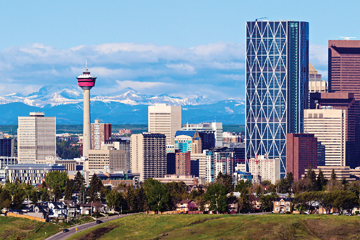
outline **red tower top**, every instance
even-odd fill
[[[77,78],[79,87],[80,87],[85,90],[90,90],[95,85],[96,77],[91,75],[89,71],[88,72],[87,63],[86,66],[85,70],[82,75],[78,76]]]

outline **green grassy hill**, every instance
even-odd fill
[[[256,215],[149,215],[138,214],[99,225],[86,231],[74,235],[71,239],[107,239],[111,240],[118,239],[184,239],[188,240],[195,239],[299,239],[359,239],[360,233],[359,222],[360,224],[360,217],[355,216],[349,217],[345,216],[307,215],[280,215],[276,214]]]

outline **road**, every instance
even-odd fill
[[[69,231],[65,233],[62,232],[62,231],[54,235],[53,235],[46,239],[49,240],[64,240],[68,238],[76,233],[90,228],[98,225],[95,221],[93,222],[87,223],[80,225],[75,226],[68,229]],[[126,214],[118,216],[113,216],[106,218],[101,218],[97,219],[100,220],[104,222],[107,222],[113,220],[131,215],[133,214],[124,215]],[[77,227],[77,232],[76,230]]]

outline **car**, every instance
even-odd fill
[[[338,213],[334,213],[331,215],[341,215]]]
[[[352,214],[350,213],[345,213],[344,216],[352,216]]]
[[[103,222],[100,220],[96,220],[96,224],[101,224]]]
[[[65,233],[69,231],[69,229],[63,229],[63,233]]]

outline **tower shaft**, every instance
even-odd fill
[[[84,89],[83,92],[83,155],[84,157],[88,157],[88,154],[90,149],[91,139],[90,140],[91,135],[90,114],[90,89]]]

